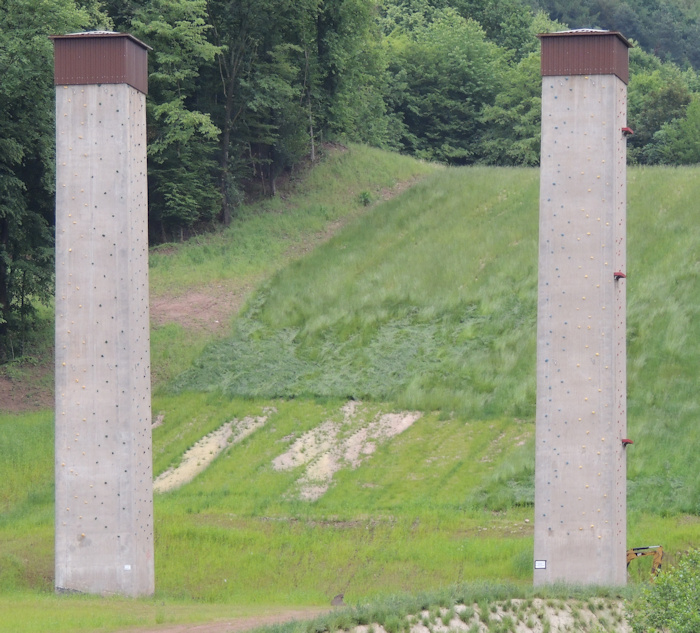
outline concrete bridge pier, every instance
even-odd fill
[[[55,589],[103,594],[146,595],[154,592],[153,523],[147,203],[146,126],[147,46],[127,34],[91,32],[55,37],[56,131],[56,250],[55,557]]]
[[[542,129],[539,240],[534,584],[561,582],[575,584],[620,585],[626,584],[626,461],[623,440],[626,436],[626,318],[625,297],[626,275],[626,122],[629,43],[618,32],[584,30],[541,35],[542,53]]]

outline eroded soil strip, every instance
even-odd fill
[[[318,427],[307,432],[295,441],[287,451],[273,460],[274,470],[288,470],[306,464],[305,474],[298,480],[299,489],[299,499],[311,501],[319,498],[329,489],[334,474],[342,468],[358,468],[365,458],[375,452],[378,445],[403,432],[422,416],[417,412],[404,412],[379,415],[368,423],[361,416],[361,402],[350,401],[343,406],[343,422],[326,421]],[[350,434],[344,436],[343,432],[349,430]]]
[[[155,479],[153,486],[155,492],[167,492],[187,483],[206,469],[217,456],[227,447],[240,442],[265,424],[270,413],[275,412],[274,408],[267,408],[263,410],[263,415],[255,417],[249,416],[240,421],[235,419],[223,425],[213,432],[203,438],[185,453],[180,464],[177,468],[167,470]]]

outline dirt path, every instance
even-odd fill
[[[235,280],[220,281],[207,285],[184,289],[178,293],[164,293],[152,294],[150,300],[150,312],[151,320],[154,325],[163,325],[169,323],[177,323],[190,330],[203,330],[216,334],[224,334],[228,329],[232,318],[236,315],[255,288],[257,279],[242,282]],[[292,261],[304,256],[339,233],[345,226],[355,218],[357,214],[352,214],[329,223],[324,229],[316,233],[308,235],[298,243],[290,246],[283,256],[283,261]],[[423,176],[417,176],[383,189],[378,197],[383,203],[401,194],[421,180]]]
[[[292,609],[263,615],[240,617],[199,624],[166,624],[143,627],[134,627],[120,630],[114,633],[237,633],[252,630],[264,626],[300,620],[308,620],[328,611],[328,608],[316,607],[318,608]]]
[[[54,370],[53,353],[52,347],[49,356],[37,363],[33,362],[25,364],[20,378],[14,378],[6,373],[0,373],[0,412],[20,413],[50,409],[54,406],[54,393],[53,374]]]
[[[152,293],[150,299],[150,317],[153,325],[160,326],[170,323],[177,323],[189,330],[205,331],[215,334],[222,334],[228,330],[232,317],[236,315],[254,287],[251,283],[241,283],[234,280],[184,289],[181,293]]]

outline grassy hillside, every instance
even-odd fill
[[[700,428],[697,423],[700,406],[697,384],[700,366],[700,230],[694,207],[700,193],[700,169],[692,168],[631,169],[629,181],[628,262],[628,420],[631,437],[635,440],[635,452],[627,458],[630,498],[634,508],[646,507],[655,513],[686,512],[700,516]]]
[[[308,517],[317,538],[320,518],[324,528],[361,517],[391,517],[394,522],[385,539],[408,544],[405,556],[394,546],[389,561],[377,561],[375,550],[347,529],[346,539],[377,565],[370,570],[358,555],[336,569],[327,565],[318,588],[338,586],[361,571],[373,575],[379,586],[408,587],[414,581],[432,585],[470,577],[473,557],[483,562],[478,575],[527,580],[530,576],[530,529],[523,525],[532,504],[537,213],[538,180],[536,170],[472,169],[441,171],[350,225],[340,235],[280,272],[260,288],[233,326],[232,336],[209,346],[195,365],[170,385],[184,402],[194,393],[210,393],[212,398],[282,398],[293,422],[262,442],[268,453],[259,463],[246,461],[247,472],[226,479],[251,481],[251,488],[209,505],[252,517]],[[668,550],[683,549],[698,540],[698,439],[694,419],[696,403],[691,387],[696,373],[698,345],[697,295],[678,296],[678,284],[689,294],[698,241],[690,200],[698,194],[698,171],[693,169],[631,170],[629,216],[629,434],[636,442],[630,456],[630,543],[665,541]],[[432,412],[384,450],[383,456],[357,470],[339,472],[329,493],[313,505],[279,503],[295,484],[269,472],[269,463],[291,430],[318,425],[348,398],[394,407]],[[204,478],[181,493],[195,516],[203,512],[194,495],[209,499],[219,489]],[[310,569],[335,550],[321,537],[323,555],[312,547],[305,554]],[[428,556],[421,558],[421,539],[407,527],[417,522],[426,527]],[[277,524],[273,531],[283,539],[286,531]],[[500,514],[485,521],[484,509]],[[494,542],[484,528],[498,532]],[[445,535],[453,546],[439,544]],[[361,579],[367,593],[372,582]],[[322,414],[306,410],[320,406]]]
[[[482,169],[444,171],[374,210],[329,242],[278,274],[258,292],[243,316],[235,322],[234,336],[214,346],[175,385],[180,390],[223,390],[226,394],[261,397],[316,397],[363,398],[393,402],[402,407],[455,412],[468,416],[512,415],[531,418],[534,412],[534,331],[536,299],[538,183],[533,170]]]
[[[396,195],[439,167],[409,158],[360,146],[353,146],[352,151],[332,146],[325,149],[326,158],[313,169],[291,179],[282,195],[239,208],[231,225],[220,233],[203,235],[178,245],[169,244],[152,250],[149,258],[151,293],[157,296],[180,296],[184,293],[203,290],[217,296],[247,297],[250,291],[277,271],[313,250],[370,207]],[[156,387],[164,385],[195,359],[211,336],[211,332],[187,329],[176,322],[153,326],[151,335],[153,378]],[[178,346],[171,345],[177,339]]]
[[[153,328],[153,362],[158,381],[152,409],[163,421],[154,431],[154,474],[179,464],[185,452],[204,436],[230,421],[264,416],[265,422],[242,442],[230,445],[201,476],[176,491],[156,495],[156,574],[159,600],[238,605],[325,605],[341,591],[350,602],[397,591],[410,592],[485,579],[527,585],[531,582],[534,433],[538,172],[525,169],[440,169],[363,147],[334,154],[288,197],[246,208],[234,226],[221,234],[158,250],[152,256],[152,285],[157,295],[174,295],[205,287],[243,290],[248,302],[222,335],[171,323]],[[700,194],[700,169],[630,169],[628,240],[629,435],[636,441],[629,454],[629,545],[664,544],[672,563],[676,554],[700,541],[700,440],[696,425],[700,289],[697,283],[699,234],[692,203]],[[25,603],[27,592],[51,591],[53,559],[53,491],[52,414],[0,417],[0,608]],[[383,415],[419,411],[422,417],[392,439],[377,434],[355,465],[345,458],[324,495],[312,501],[301,499],[306,465],[275,469],[278,458],[320,428],[339,441],[355,437]],[[649,566],[632,569],[634,581],[645,582]],[[420,181],[399,196],[400,183]],[[348,400],[354,402],[355,417],[346,415]]]
[[[173,383],[173,390],[221,392],[230,396],[272,398],[307,397],[367,399],[427,411],[440,411],[444,418],[534,418],[538,184],[536,170],[473,168],[438,172],[400,197],[380,206],[332,240],[274,276],[257,294],[234,325],[233,335],[209,347],[196,364]],[[700,445],[696,380],[700,366],[700,287],[698,283],[700,234],[692,201],[700,194],[700,172],[695,169],[630,169],[628,239],[629,435],[636,440],[630,455],[630,507],[655,512],[700,514]],[[514,490],[533,473],[530,454],[518,460],[524,472],[507,481]]]

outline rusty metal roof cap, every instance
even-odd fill
[[[92,31],[65,35],[51,36],[54,46],[54,85],[120,84],[125,83],[145,94],[148,92],[148,54],[150,47],[128,33],[121,33],[102,31]]]
[[[594,29],[580,28],[582,29],[577,29],[561,31],[549,33],[543,33],[537,34],[537,38],[562,37],[567,37],[584,35],[589,36],[615,36],[625,44],[628,48],[632,48],[634,46],[618,31],[612,31],[600,29]]]
[[[146,50],[154,50],[149,46],[129,33],[125,33],[109,31],[97,31],[90,31],[66,34],[62,35],[55,35],[49,36],[49,39],[54,40],[72,39],[81,38],[126,38],[140,46]]]

